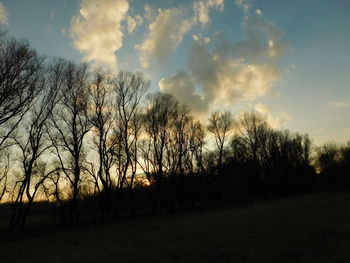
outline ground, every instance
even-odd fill
[[[155,262],[279,262],[318,262],[350,262],[350,193],[328,193],[326,194],[317,194],[263,202],[241,208],[233,207],[163,216],[124,222],[56,231],[44,234],[4,242],[0,247],[0,262]]]

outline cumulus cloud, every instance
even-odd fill
[[[228,108],[241,101],[253,101],[259,97],[268,95],[279,76],[278,62],[285,53],[286,45],[283,39],[283,33],[270,21],[264,16],[261,10],[257,12],[253,8],[250,1],[244,0],[236,0],[236,3],[243,12],[242,30],[245,37],[243,41],[234,43],[225,38],[221,33],[217,33],[216,38],[212,41],[201,35],[193,35],[194,43],[190,52],[188,64],[190,74],[194,80],[196,86],[199,87],[201,98],[208,105],[206,109],[227,107]],[[174,84],[173,82],[180,81],[177,77],[171,79],[173,84],[168,87],[167,92],[175,94],[180,98],[185,98],[187,90],[192,90],[192,87],[177,89],[178,85]],[[287,118],[287,116],[278,116],[279,120],[274,120],[275,124]],[[180,97],[179,92],[184,92]]]
[[[185,7],[163,9],[158,9],[157,11],[149,5],[144,6],[146,19],[152,21],[148,27],[149,31],[143,42],[134,47],[140,51],[140,63],[145,68],[149,68],[156,65],[162,65],[167,59],[170,54],[177,49],[177,48],[181,43],[186,33],[187,33],[195,26],[200,24],[205,25],[210,21],[209,12],[212,9],[216,9],[222,11],[224,7],[224,0],[209,0],[205,1],[198,1],[193,4],[193,9],[192,11]],[[194,15],[190,13],[194,11]]]
[[[217,9],[221,11],[223,11],[224,7],[224,0],[209,0],[205,1],[199,1],[194,3],[193,7],[197,21],[202,24],[204,25],[210,22],[210,20],[209,13],[210,9]]]
[[[0,24],[7,24],[8,22],[8,17],[7,12],[3,4],[2,3],[1,1],[0,4]]]
[[[164,78],[160,80],[159,85],[161,92],[167,93],[171,93],[177,100],[190,106],[194,114],[199,115],[205,113],[208,109],[208,104],[204,100],[202,96],[196,91],[194,81],[190,73],[180,71],[176,74],[168,78]]]
[[[70,31],[73,41],[74,47],[85,54],[84,60],[89,61],[93,61],[102,65],[108,65],[113,69],[117,69],[117,59],[115,52],[123,46],[123,42],[122,21],[126,19],[127,13],[129,9],[129,4],[127,0],[82,0],[79,13],[72,18]]]
[[[190,30],[193,25],[193,19],[186,19],[186,10],[182,8],[169,8],[171,9],[158,10],[158,14],[153,22],[148,26],[149,32],[145,40],[140,44],[135,46],[140,52],[140,60],[141,64],[144,68],[148,68],[156,63],[157,64],[161,64],[165,62],[169,54],[177,48],[182,41],[185,34]]]
[[[192,48],[189,62],[189,66],[193,76],[197,82],[201,85],[205,97],[209,103],[230,106],[240,100],[253,100],[258,97],[266,95],[277,78],[277,71],[275,67],[268,63],[249,63],[243,58],[234,58],[230,48],[223,49],[219,46],[214,50],[210,50],[205,40],[198,41]]]

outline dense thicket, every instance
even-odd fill
[[[64,224],[73,224],[80,220],[81,215],[89,214],[95,218],[108,219],[119,216],[128,206],[131,216],[140,211],[172,211],[231,202],[238,196],[247,195],[265,197],[307,192],[322,188],[332,190],[348,187],[350,183],[350,144],[343,146],[327,144],[314,150],[309,136],[282,130],[272,129],[265,116],[255,112],[247,112],[234,115],[228,111],[212,113],[204,125],[192,115],[189,107],[180,103],[170,94],[158,93],[149,93],[150,82],[141,74],[121,71],[115,75],[101,71],[92,71],[86,64],[78,64],[61,59],[45,60],[29,47],[28,42],[16,40],[1,32],[0,39],[0,148],[1,153],[0,202],[11,202],[9,230],[23,229],[34,200],[49,200]]]

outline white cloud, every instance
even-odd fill
[[[145,4],[144,9],[145,15],[144,13],[144,18],[150,21],[153,21],[157,16],[158,11],[153,7],[149,4]]]
[[[223,11],[224,7],[224,0],[208,0],[203,2],[201,1],[195,2],[193,6],[193,7],[197,21],[202,24],[204,25],[210,22],[210,20],[209,13],[210,9],[216,9],[222,11]]]
[[[251,8],[252,4],[252,0],[235,0],[235,4],[240,8],[241,8],[244,13],[247,13]]]
[[[253,100],[258,97],[266,95],[271,89],[273,85],[278,78],[277,69],[274,64],[266,62],[250,62],[246,57],[240,57],[236,58],[235,49],[233,46],[227,46],[226,40],[219,39],[215,50],[210,50],[205,40],[200,40],[193,46],[189,60],[189,66],[193,76],[196,81],[203,89],[204,96],[208,102],[212,104],[229,106],[234,104],[241,100]]]
[[[186,19],[186,9],[180,8],[169,8],[171,9],[158,10],[158,14],[152,23],[148,26],[149,32],[144,41],[140,44],[134,47],[140,51],[140,60],[141,64],[144,68],[148,68],[156,64],[161,64],[165,62],[171,52],[173,52],[179,45],[182,41],[185,34],[190,30],[194,23],[193,19]]]
[[[189,32],[194,26],[207,24],[210,21],[209,12],[212,9],[223,11],[224,5],[224,0],[208,0],[204,1],[198,1],[193,4],[193,10],[194,14],[188,15],[190,12],[187,7],[171,8],[162,10],[162,9],[155,10],[151,5],[145,5],[145,18],[152,21],[148,27],[149,31],[143,42],[134,47],[140,51],[140,63],[145,68],[149,68],[156,65],[162,65],[167,59],[170,54],[177,49],[177,48],[181,43],[185,34]]]
[[[133,33],[136,29],[136,27],[143,24],[143,19],[140,15],[136,15],[135,17],[128,16],[127,19],[127,28],[129,33]]]
[[[242,29],[245,37],[243,41],[234,43],[228,40],[219,32],[216,34],[216,38],[212,41],[208,38],[199,34],[193,34],[192,36],[194,43],[189,55],[188,66],[189,68],[188,73],[182,73],[163,80],[169,80],[170,84],[163,81],[161,89],[173,94],[182,102],[188,103],[190,106],[194,103],[195,108],[207,111],[224,107],[229,108],[242,101],[253,101],[260,97],[272,94],[272,88],[279,78],[278,62],[285,53],[286,45],[283,40],[283,33],[270,21],[264,16],[262,11],[258,12],[252,8],[251,2],[247,0],[236,0],[236,4],[243,10],[244,17],[242,23]],[[288,114],[282,113],[278,116],[273,118],[269,116],[269,120],[273,126],[283,126],[289,118]],[[195,85],[199,90],[193,93]],[[203,101],[205,108],[199,107]],[[260,105],[258,110],[262,111],[263,107]],[[193,94],[200,100],[193,99]],[[191,79],[191,81],[185,81],[182,79]],[[186,91],[188,95],[186,98]]]
[[[273,86],[278,79],[278,67],[277,62],[285,54],[286,46],[282,39],[283,33],[270,21],[265,18],[261,12],[257,13],[253,11],[248,1],[236,1],[244,11],[244,16],[242,24],[243,32],[245,36],[245,40],[237,43],[234,43],[224,38],[219,31],[216,36],[214,49],[210,47],[204,37],[195,35],[192,37],[195,41],[189,57],[189,69],[194,79],[202,87],[204,99],[213,106],[218,105],[224,105],[228,107],[242,100],[254,100],[259,97],[267,95],[271,90]]]
[[[281,129],[285,128],[287,124],[291,119],[290,115],[289,114],[285,112],[281,112],[278,114],[274,114],[272,111],[266,104],[260,103],[253,104],[249,103],[245,108],[244,110],[241,110],[236,113],[235,116],[237,123],[242,119],[247,112],[254,112],[260,114],[266,121],[269,126],[274,129]]]
[[[160,80],[159,85],[161,92],[173,94],[176,99],[182,103],[186,103],[192,110],[195,115],[205,114],[208,109],[208,105],[203,99],[201,95],[196,92],[194,80],[190,74],[186,72],[178,72],[177,74],[172,76],[168,78],[164,78]]]
[[[8,15],[6,9],[2,3],[1,1],[0,3],[0,24],[7,24],[8,22]]]
[[[70,30],[73,40],[74,47],[85,54],[84,60],[96,62],[101,65],[108,65],[113,69],[117,69],[117,59],[115,52],[123,46],[123,35],[121,22],[126,19],[127,13],[129,9],[129,4],[127,0],[82,0],[79,13],[73,17]]]
[[[200,41],[206,44],[208,44],[210,42],[210,38],[206,37],[202,37],[202,34],[201,33],[197,35],[195,34],[193,34],[192,37],[195,41]]]
[[[272,113],[270,108],[266,105],[261,103],[257,103],[254,107],[254,110],[259,113],[265,116],[268,122],[272,128],[281,128],[285,127],[289,120],[290,122],[291,118],[288,113],[284,112],[281,112],[278,116],[274,116]]]

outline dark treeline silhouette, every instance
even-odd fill
[[[23,229],[35,201],[49,201],[46,214],[54,210],[64,224],[76,224],[83,215],[96,219],[109,220],[127,212],[134,216],[138,213],[185,210],[203,206],[212,206],[230,203],[240,196],[271,197],[325,190],[347,189],[350,183],[350,144],[341,146],[330,143],[315,149],[309,136],[271,128],[265,116],[255,112],[245,112],[234,117],[229,111],[211,113],[206,125],[192,117],[189,107],[178,102],[172,95],[161,93],[149,93],[150,82],[141,74],[121,71],[116,75],[102,71],[90,70],[86,64],[78,64],[62,59],[45,59],[37,54],[25,41],[19,41],[2,32],[0,36],[0,149],[1,153],[0,202],[8,202],[9,231]]]
[[[320,180],[322,185],[324,185],[325,189],[332,191],[341,189],[342,190],[348,190],[350,186],[350,141],[345,145],[340,145],[333,143],[327,143],[320,147],[316,148],[317,154],[317,165],[320,170]]]

